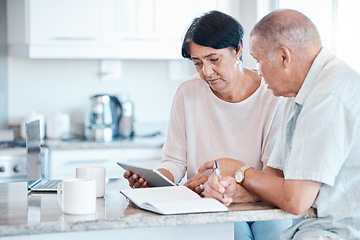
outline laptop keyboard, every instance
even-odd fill
[[[43,181],[42,181],[38,184],[33,187],[35,189],[56,189],[58,184],[62,181],[60,180],[53,180],[45,181],[47,180]]]

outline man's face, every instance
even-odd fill
[[[285,69],[283,67],[281,53],[278,51],[276,51],[272,54],[268,54],[268,49],[262,49],[258,42],[257,36],[252,36],[250,39],[250,52],[258,64],[258,74],[263,77],[268,86],[272,91],[275,96],[279,96],[292,97],[292,92],[290,91],[291,87],[286,75]]]

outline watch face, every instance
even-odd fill
[[[235,175],[235,178],[236,182],[241,183],[243,181],[244,177],[243,173],[241,171],[237,171]]]

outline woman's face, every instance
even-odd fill
[[[240,55],[241,51],[240,49],[237,54],[235,49],[231,48],[220,49],[216,49],[199,45],[194,43],[190,43],[189,50],[190,48],[190,55],[195,67],[201,78],[205,80],[214,91],[220,93],[225,93],[231,90],[231,87],[234,80],[236,73],[237,60]]]

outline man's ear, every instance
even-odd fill
[[[282,45],[279,49],[282,63],[283,67],[286,68],[290,65],[291,61],[291,56],[290,51],[287,47],[283,46]]]

